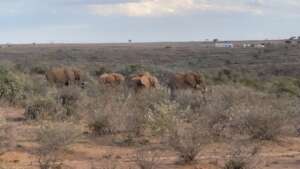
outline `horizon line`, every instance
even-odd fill
[[[126,41],[114,42],[70,42],[64,41],[66,42],[61,41],[60,43],[60,41],[54,42],[56,41],[42,42],[5,42],[7,43],[0,42],[0,45],[31,45],[36,44],[36,45],[40,44],[41,45],[60,44],[71,44],[69,45],[78,44],[120,44],[142,44],[149,43],[147,44],[162,43],[202,43],[213,42],[214,39],[209,39],[207,40],[193,40],[187,41],[189,40],[179,41],[181,40],[177,41],[136,41],[128,42],[130,41],[124,42]],[[218,40],[218,42],[246,42],[265,41],[283,41],[288,40],[288,38],[284,39],[280,38],[276,39],[258,39],[240,40]]]

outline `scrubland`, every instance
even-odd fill
[[[248,48],[220,49],[201,43],[185,43],[121,44],[83,44],[71,45],[63,44],[41,45],[14,45],[0,49],[0,166],[4,169],[66,169],[187,169],[280,169],[284,168],[297,169],[300,165],[300,115],[299,111],[300,79],[300,46],[287,46],[283,44],[270,45],[262,49]],[[162,87],[136,93],[125,85],[109,88],[98,84],[97,77],[106,72],[117,72],[126,76],[143,71],[149,71],[159,79]],[[201,72],[205,77],[208,92],[189,90],[177,90],[175,99],[170,97],[170,91],[166,84],[171,73],[188,71]],[[58,87],[47,82],[44,74],[50,67],[65,66],[76,67],[82,71],[86,84],[84,88],[73,86]]]

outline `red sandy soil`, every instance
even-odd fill
[[[70,169],[91,169],[92,165],[99,169],[111,169],[105,166],[113,163],[118,165],[117,169],[134,169],[138,168],[135,164],[136,154],[137,147],[123,147],[103,143],[107,141],[107,138],[102,138],[94,139],[87,137],[82,139],[70,147],[67,151],[62,154],[62,157],[64,164],[63,168]],[[34,140],[34,136],[33,132],[36,128],[37,124],[33,123],[29,123],[22,121],[24,109],[10,108],[4,107],[6,108],[0,108],[0,115],[2,115],[8,119],[8,123],[14,128],[16,140],[16,146],[14,146],[7,152],[1,155],[0,156],[0,161],[5,165],[6,169],[37,169],[38,167],[37,158],[34,153],[35,149],[37,146]],[[263,169],[300,169],[300,138],[292,138],[282,138],[277,142],[271,142],[263,143],[261,158]],[[205,148],[202,153],[204,155],[198,157],[197,163],[190,165],[181,165],[176,163],[177,160],[175,151],[162,151],[160,163],[158,168],[165,169],[218,169],[223,161],[222,158],[225,153],[226,145],[216,144]]]

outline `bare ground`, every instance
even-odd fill
[[[92,165],[101,168],[110,164],[117,164],[119,168],[132,168],[136,167],[134,162],[136,158],[135,156],[137,147],[126,147],[109,145],[107,141],[111,138],[101,138],[97,139],[86,136],[72,146],[62,155],[63,157],[65,167],[72,169],[91,169]],[[32,134],[36,128],[37,124],[16,120],[18,119],[22,119],[24,110],[22,109],[4,107],[0,109],[0,114],[9,119],[9,123],[14,127],[16,133],[17,143],[16,148],[12,147],[9,151],[0,156],[0,160],[8,167],[12,169],[31,169],[38,168],[37,158],[34,153],[37,145]],[[300,138],[283,138],[276,142],[263,143],[263,149],[261,155],[260,163],[262,163],[265,169],[298,169],[300,165]],[[161,159],[159,164],[160,168],[165,169],[217,169],[222,164],[222,160],[226,153],[227,145],[223,144],[214,144],[207,147],[203,151],[204,156],[199,155],[197,164],[187,165],[181,165],[176,163],[177,160],[175,152],[168,150],[161,150]]]

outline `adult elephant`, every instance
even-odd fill
[[[159,82],[157,78],[149,73],[150,72],[143,72],[145,73],[141,73],[131,76],[129,80],[130,87],[131,87],[137,92],[146,89],[158,88],[159,86]]]
[[[74,84],[75,85],[82,85],[82,79],[80,70],[74,68],[64,67],[61,67],[57,68],[52,68],[47,71],[45,75],[48,82],[61,86],[69,86]]]
[[[185,89],[199,90],[204,93],[207,90],[204,78],[200,73],[193,72],[190,72],[186,73],[178,73],[171,75],[168,85],[171,90],[171,96],[175,98],[175,94],[176,90],[181,89],[187,90]]]

